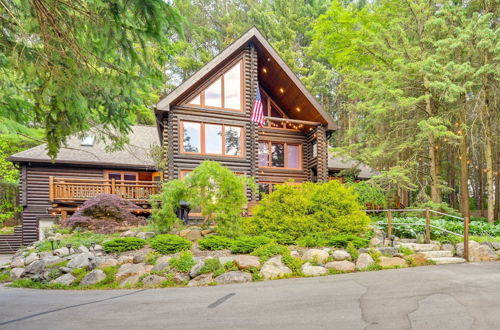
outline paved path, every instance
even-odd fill
[[[138,290],[80,291],[45,291],[0,287],[0,329],[205,329],[454,329],[500,329],[500,263],[445,265],[318,277],[210,287]]]

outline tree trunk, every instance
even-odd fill
[[[467,139],[467,134],[465,126],[466,118],[465,97],[464,94],[461,98],[461,112],[462,134],[462,138],[459,149],[460,157],[460,208],[461,212],[465,218],[470,218],[469,195],[469,188],[468,181],[469,177],[468,164]]]
[[[441,192],[439,186],[439,161],[438,146],[435,137],[430,133],[428,137],[429,149],[430,174],[431,180],[430,186],[431,190],[431,201],[437,203],[441,203],[442,199]],[[429,83],[427,79],[428,78],[424,78],[424,86],[426,90],[425,94],[427,96],[425,101],[426,107],[426,111],[429,117],[433,117],[433,111],[431,101],[431,94],[428,90]]]
[[[495,201],[495,210],[494,212],[495,216],[494,216],[497,221],[500,221],[500,216],[499,218],[500,212],[500,146],[498,146],[497,149],[497,160],[495,178],[496,176]]]
[[[487,218],[489,223],[494,223],[494,195],[493,162],[492,143],[489,132],[485,130],[486,139],[485,152],[486,164],[487,196]]]

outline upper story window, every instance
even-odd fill
[[[312,156],[313,158],[317,157],[318,151],[318,147],[317,142],[316,140],[312,142]]]
[[[266,141],[261,141],[259,144],[259,166],[262,167],[283,168],[290,169],[301,169],[302,165],[302,146],[298,144],[281,143]]]
[[[213,155],[232,156],[239,157],[243,156],[243,128],[238,126],[219,124],[195,122],[181,121],[181,135],[182,137],[181,152],[186,153]]]
[[[81,141],[81,146],[94,146],[95,142],[96,139],[94,135],[89,134],[89,135],[84,136]]]
[[[187,104],[210,108],[222,109],[239,111],[243,111],[243,83],[242,79],[243,75],[242,66],[243,68],[242,61],[238,61],[237,63],[214,81],[203,91],[192,98]]]

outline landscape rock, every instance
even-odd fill
[[[324,263],[329,257],[329,256],[328,252],[318,249],[310,249],[306,251],[302,257],[303,260],[311,261],[314,260],[320,263]]]
[[[197,277],[200,273],[201,269],[204,267],[205,263],[203,260],[200,260],[197,264],[192,267],[189,273],[190,277],[193,278]]]
[[[44,251],[39,253],[38,252],[39,259],[41,259],[51,256],[53,256],[52,252]]]
[[[455,246],[452,244],[446,243],[448,244],[444,244],[441,246],[441,250],[446,251],[453,251],[455,250]]]
[[[378,246],[382,246],[383,244],[383,240],[381,238],[377,237],[374,237],[370,240],[369,245],[372,246],[376,247]]]
[[[208,273],[210,274],[204,274],[200,275],[193,279],[189,281],[187,285],[188,287],[203,286],[213,282],[213,278],[212,274]]]
[[[339,261],[343,260],[347,260],[351,259],[351,256],[347,251],[343,250],[335,250],[332,255],[335,260]]]
[[[22,275],[22,277],[27,277],[41,274],[45,268],[45,263],[41,260],[37,260],[26,267],[24,272]]]
[[[223,265],[228,262],[233,262],[236,258],[236,256],[225,256],[223,257],[219,257],[219,260]]]
[[[66,259],[61,258],[57,256],[50,256],[48,257],[43,258],[40,260],[44,263],[44,267],[49,267],[56,264],[63,262]]]
[[[136,237],[139,238],[146,240],[151,238],[155,236],[155,233],[153,232],[140,232],[138,233],[137,233]]]
[[[35,253],[32,253],[30,254],[25,258],[24,263],[26,266],[37,260],[39,260],[39,256]]]
[[[187,235],[191,230],[189,229],[185,229],[178,232],[180,233],[178,235],[181,237],[186,237]]]
[[[415,265],[416,266],[423,266],[428,264],[428,258],[426,254],[421,253],[417,253],[412,256],[413,262]]]
[[[25,265],[25,260],[23,258],[19,257],[15,257],[10,264],[12,268],[17,268],[24,267]]]
[[[13,268],[10,272],[10,278],[11,280],[15,280],[20,279],[25,270],[24,268]]]
[[[163,262],[157,263],[153,266],[152,271],[159,271],[159,272],[163,271],[170,266],[168,261],[165,262]]]
[[[361,253],[358,257],[357,261],[356,262],[356,269],[359,270],[364,270],[368,268],[370,266],[375,263],[372,257],[367,253]]]
[[[214,232],[212,229],[204,229],[206,230],[201,230],[201,234],[204,236],[208,235]]]
[[[133,258],[133,263],[135,264],[144,263],[145,261],[145,254],[137,254],[139,255],[134,255]]]
[[[68,262],[67,267],[72,268],[84,268],[90,266],[90,261],[94,259],[93,255],[89,253],[80,253],[71,258],[72,259]]]
[[[490,246],[486,245],[480,244],[474,241],[469,241],[469,261],[474,262],[493,261],[498,260],[498,256],[494,250]],[[464,257],[464,242],[457,244],[457,255],[460,257]]]
[[[500,249],[500,242],[491,242],[493,249],[498,250]]]
[[[104,250],[102,246],[97,244],[92,248],[93,253],[94,252],[103,252]]]
[[[407,265],[405,260],[401,258],[397,257],[391,257],[381,256],[380,259],[379,263],[381,267],[406,267]]]
[[[136,264],[126,263],[128,264],[123,264],[119,269],[116,275],[116,280],[120,282],[129,277],[136,276],[138,277],[144,275],[147,271],[144,264]]]
[[[194,230],[190,230],[190,232],[184,237],[187,239],[191,241],[196,241],[202,238],[202,236],[201,231],[197,229],[192,229]]]
[[[124,237],[135,237],[136,235],[136,233],[132,231],[128,230],[130,231],[126,231],[124,232],[119,236]]]
[[[391,256],[395,256],[398,252],[399,254],[399,249],[395,247],[378,247],[377,249],[382,255]]]
[[[403,246],[408,248],[416,252],[439,250],[440,250],[440,245],[438,244],[430,243],[432,244],[427,244],[407,243],[399,243],[400,246]]]
[[[95,269],[89,273],[84,277],[80,283],[80,285],[93,285],[98,283],[102,281],[106,278],[106,274],[102,270],[98,269]]]
[[[225,273],[215,278],[215,282],[219,284],[225,284],[240,283],[251,282],[252,280],[252,276],[251,274],[247,272],[237,271],[231,271],[226,273]]]
[[[239,269],[247,269],[251,267],[254,267],[258,269],[262,266],[261,265],[259,257],[256,256],[240,255],[234,259],[234,263],[236,264]]]
[[[114,266],[118,265],[118,260],[114,258],[110,257],[106,257],[105,256],[101,257],[97,257],[95,260],[96,266],[98,268],[102,268]]]
[[[294,250],[290,252],[290,255],[295,258],[300,258],[300,253],[298,251]]]
[[[170,256],[163,256],[159,257],[156,261],[156,264],[163,263],[169,263],[170,259],[172,259],[172,257]]]
[[[290,268],[283,264],[281,256],[276,256],[272,258],[265,262],[260,271],[260,273],[264,279],[268,280],[269,279],[273,279],[281,277],[287,274],[291,274],[292,272]],[[324,251],[319,250],[323,253]]]
[[[120,287],[133,286],[137,284],[139,282],[140,276],[136,275],[132,275],[134,276],[130,276],[124,279],[120,282]]]
[[[68,267],[60,267],[59,270],[63,273],[71,273],[72,271],[72,269]]]
[[[189,275],[182,273],[177,273],[173,278],[173,282],[177,284],[182,284],[187,283],[190,279]]]
[[[307,276],[317,276],[326,274],[328,271],[325,267],[319,266],[313,266],[308,262],[304,264],[303,264],[301,269],[302,269],[303,274]]]
[[[61,248],[56,249],[53,251],[53,255],[58,256],[68,256],[68,255],[76,253],[75,249],[71,248],[72,249],[69,249],[65,247],[61,247]]]
[[[166,278],[161,276],[155,275],[149,275],[142,279],[142,283],[143,282],[145,287],[157,287],[161,285],[166,279]]]
[[[77,248],[77,252],[80,253],[90,253],[90,250],[86,247],[87,246],[81,245]]]
[[[355,265],[354,263],[347,260],[343,260],[341,261],[336,261],[328,262],[325,266],[325,268],[343,272],[353,272],[355,269]]]
[[[127,255],[123,255],[118,258],[118,263],[119,265],[133,263],[134,257],[132,256]]]
[[[51,281],[50,283],[55,284],[71,285],[75,280],[76,279],[73,275],[68,273],[69,274],[65,274]]]

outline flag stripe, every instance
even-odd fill
[[[262,127],[264,126],[264,120],[263,107],[260,94],[259,87],[257,87],[256,95],[252,111],[252,114],[250,120],[257,123]]]

